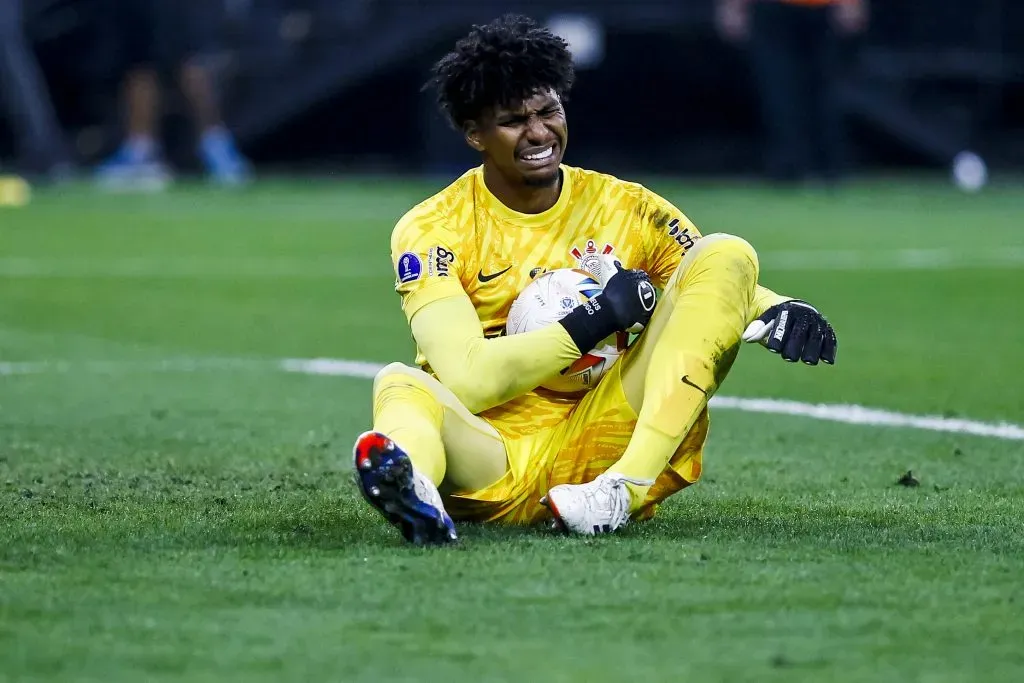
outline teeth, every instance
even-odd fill
[[[553,152],[553,147],[549,147],[543,151],[535,154],[523,156],[526,160],[539,160],[547,158],[551,156]]]

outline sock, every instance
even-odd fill
[[[669,316],[657,339],[647,340],[654,345],[645,375],[643,400],[636,427],[624,454],[609,470],[637,479],[655,480],[663,471],[731,367],[739,347],[741,334],[747,323],[758,273],[756,255],[745,241],[735,238],[724,238],[704,244],[692,260],[681,265],[685,270],[675,277],[665,293],[673,301]],[[628,483],[634,510],[642,504],[649,488]]]
[[[382,378],[376,385],[373,402],[374,429],[388,436],[408,454],[416,470],[428,477],[438,487],[445,475],[446,465],[444,448],[441,436],[441,426],[443,418],[443,408],[430,392],[413,378],[405,375],[393,374]]]

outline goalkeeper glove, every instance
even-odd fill
[[[656,291],[647,274],[641,270],[625,270],[616,262],[616,272],[606,281],[602,292],[589,301],[577,307],[559,321],[570,335],[581,353],[587,353],[606,337],[619,331],[641,331],[649,321],[656,305]]]
[[[793,300],[770,307],[766,312],[747,327],[742,337],[744,342],[760,342],[774,353],[780,353],[785,361],[794,362],[799,360],[809,365],[817,365],[819,360],[831,365],[836,361],[837,338],[831,325],[816,309],[803,301]]]

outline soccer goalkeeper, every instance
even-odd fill
[[[566,42],[524,17],[507,16],[474,29],[435,65],[432,82],[443,110],[483,161],[442,191],[413,208],[396,224],[391,244],[398,293],[418,349],[415,367],[391,363],[378,374],[373,385],[373,430],[360,435],[353,450],[357,480],[365,498],[413,543],[442,543],[456,540],[455,519],[527,525],[550,516],[564,530],[587,535],[617,530],[629,520],[651,517],[662,500],[699,480],[708,428],[708,403],[730,370],[742,341],[759,342],[789,361],[813,365],[835,361],[836,337],[827,320],[809,305],[759,287],[756,251],[741,238],[725,234],[703,235],[676,207],[641,185],[562,164],[568,136],[563,103],[575,77]],[[594,301],[546,328],[506,337],[502,333],[511,303],[540,271],[579,266],[581,257],[595,252],[612,255],[622,265]],[[549,394],[537,388],[610,335],[641,323],[646,329],[594,388],[581,398]],[[655,307],[649,298],[654,288],[663,290]]]

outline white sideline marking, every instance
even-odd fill
[[[339,376],[357,378],[373,379],[384,366],[380,364],[370,362],[324,358],[314,359],[285,359],[280,362],[280,368],[287,372],[324,376]]]
[[[268,360],[231,358],[217,358],[197,359],[182,358],[153,361],[46,361],[0,362],[0,376],[29,375],[81,371],[102,374],[130,372],[193,372],[227,370],[273,370],[308,375],[372,379],[384,365],[371,362],[329,358]],[[746,412],[803,417],[825,421],[849,424],[917,429],[927,431],[964,434],[1024,442],[1024,426],[1004,422],[990,423],[961,418],[907,414],[855,405],[815,404],[776,399],[717,396],[712,399],[712,407]]]
[[[385,255],[376,260],[379,266],[342,259],[323,259],[254,258],[230,259],[211,257],[167,258],[138,257],[105,259],[8,257],[0,259],[0,278],[136,278],[221,279],[242,278],[295,279],[392,277]],[[827,250],[787,250],[758,252],[763,271],[883,271],[950,270],[960,268],[999,268],[1018,269],[1024,267],[1024,246],[952,249],[947,247],[864,250],[853,249]]]
[[[717,396],[711,399],[711,405],[716,408],[734,409],[749,412],[806,417],[819,420],[862,425],[912,428],[930,431],[966,434],[1012,440],[1024,440],[1024,427],[1009,423],[987,423],[961,418],[949,418],[941,416],[913,415],[855,405],[831,404],[811,404],[779,399],[759,399]]]

